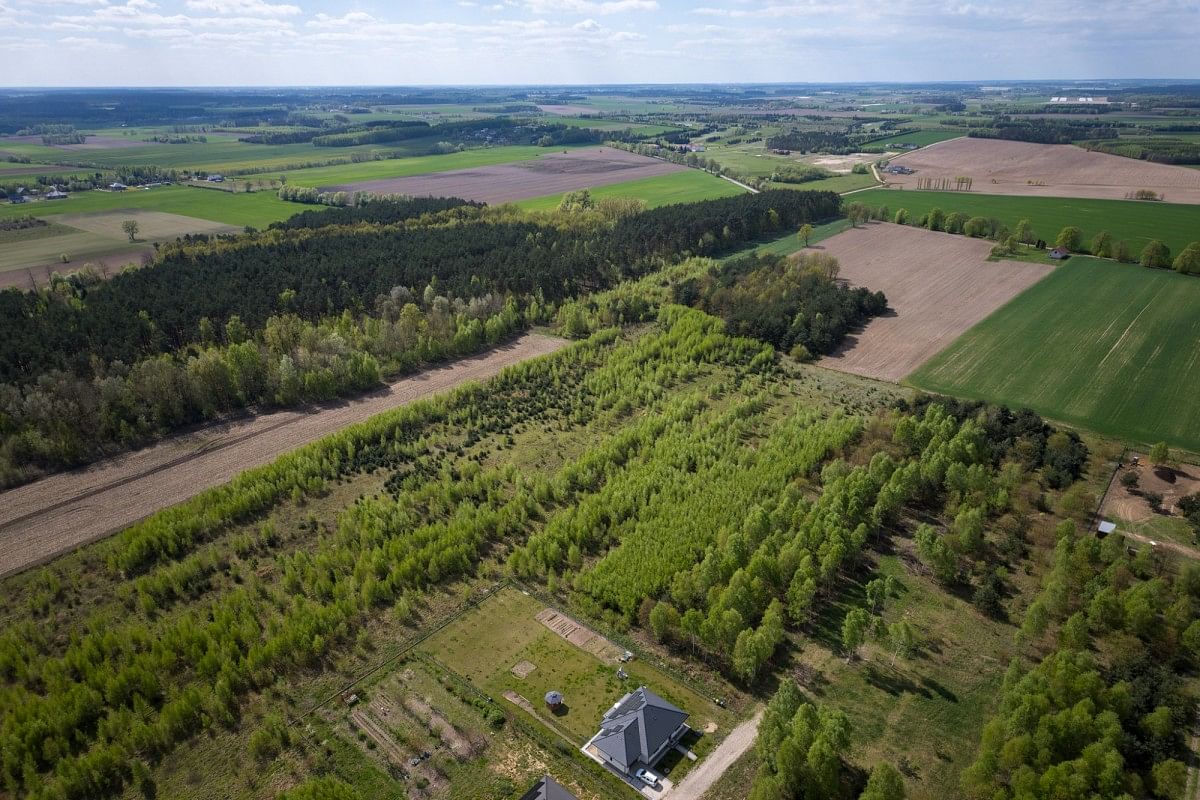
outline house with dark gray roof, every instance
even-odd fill
[[[643,686],[621,698],[603,717],[600,729],[583,748],[585,752],[606,762],[627,775],[634,775],[639,768],[652,769],[671,747],[675,746],[689,730],[686,721],[688,714]]]
[[[576,797],[547,774],[520,798],[523,800],[577,800]]]

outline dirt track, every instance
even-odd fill
[[[1116,199],[1124,199],[1128,192],[1140,189],[1151,189],[1165,196],[1166,202],[1200,204],[1200,170],[1155,163],[1087,150],[1071,145],[1046,145],[1012,141],[962,137],[937,143],[891,159],[892,163],[913,168],[916,174],[903,176],[886,175],[888,183],[913,189],[921,178],[954,178],[960,176],[973,177],[972,192],[988,194]]]
[[[686,169],[682,166],[610,148],[592,149],[550,153],[533,160],[468,169],[323,187],[324,191],[363,191],[424,196],[456,197],[493,204],[515,201],[669,174]]]
[[[853,285],[885,292],[890,312],[869,322],[861,332],[849,335],[840,350],[818,362],[821,366],[877,379],[899,381],[1014,296],[1051,272],[1051,266],[1013,261],[987,262],[992,242],[885,223],[874,223],[833,236],[817,247],[840,260],[840,277]]]
[[[753,718],[733,729],[723,742],[691,771],[683,779],[670,793],[671,800],[699,800],[724,773],[736,761],[754,744],[759,726],[764,712],[760,709]]]
[[[484,354],[408,377],[372,394],[338,405],[310,411],[282,411],[215,425],[164,441],[157,445],[74,472],[59,474],[0,494],[0,577],[17,572],[120,530],[162,508],[182,502],[207,489],[226,482],[248,468],[268,463],[279,455],[386,410],[450,389],[464,382],[490,378],[509,365],[558,350],[567,342],[531,333]]]

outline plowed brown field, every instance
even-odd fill
[[[244,470],[270,462],[277,456],[386,410],[448,390],[467,381],[488,379],[509,365],[558,350],[567,343],[561,339],[530,334],[488,352],[397,381],[382,390],[342,404],[313,411],[281,411],[210,426],[189,434],[174,437],[154,446],[74,472],[59,474],[0,494],[0,577],[22,570],[120,530],[158,510],[183,501],[227,481]]]
[[[987,194],[1122,199],[1131,191],[1150,189],[1162,194],[1167,202],[1200,204],[1200,170],[1154,163],[1086,150],[1072,145],[1048,145],[1011,141],[963,137],[938,143],[891,159],[892,163],[914,169],[916,174],[901,176],[887,175],[887,183],[915,189],[919,178],[973,178],[972,192]]]
[[[364,191],[383,194],[454,197],[494,204],[552,195],[575,190],[609,185],[668,174],[688,168],[609,147],[548,154],[533,160],[483,167],[323,187],[325,191]]]
[[[890,311],[868,323],[860,333],[850,335],[838,351],[820,361],[821,366],[896,383],[1010,299],[1052,271],[1048,265],[1009,261],[987,262],[992,245],[988,241],[884,223],[874,223],[839,234],[817,246],[840,260],[840,277],[851,284],[885,292]]]

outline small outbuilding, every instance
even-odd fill
[[[220,174],[213,174],[207,176],[206,180],[209,182],[218,183],[224,182],[224,177]]]
[[[1100,522],[1097,529],[1099,534],[1103,537],[1116,531],[1116,524],[1110,521],[1105,520]]]
[[[1056,260],[1066,260],[1071,255],[1067,249],[1060,247],[1056,247],[1049,251],[1049,258]]]
[[[557,710],[562,707],[564,698],[560,692],[553,690],[547,692],[544,698],[546,705],[552,710]]]
[[[20,194],[14,194],[9,196],[10,203],[15,204],[21,204],[26,203],[27,199],[24,195]]]
[[[45,199],[50,200],[59,200],[66,199],[69,197],[68,193],[62,191],[55,187],[45,195]]]
[[[112,191],[123,191],[127,189],[127,185],[120,182],[115,182],[109,185],[109,189]]]

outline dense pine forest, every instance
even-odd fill
[[[0,486],[145,442],[179,427],[248,407],[288,406],[358,393],[378,385],[383,378],[496,345],[529,325],[552,321],[559,302],[650,272],[690,255],[716,255],[839,213],[840,199],[833,193],[773,192],[644,211],[637,204],[601,203],[596,210],[534,218],[520,212],[443,199],[402,200],[304,213],[268,231],[215,239],[193,238],[163,246],[154,265],[100,282],[79,274],[38,293],[3,292],[0,403]]]

